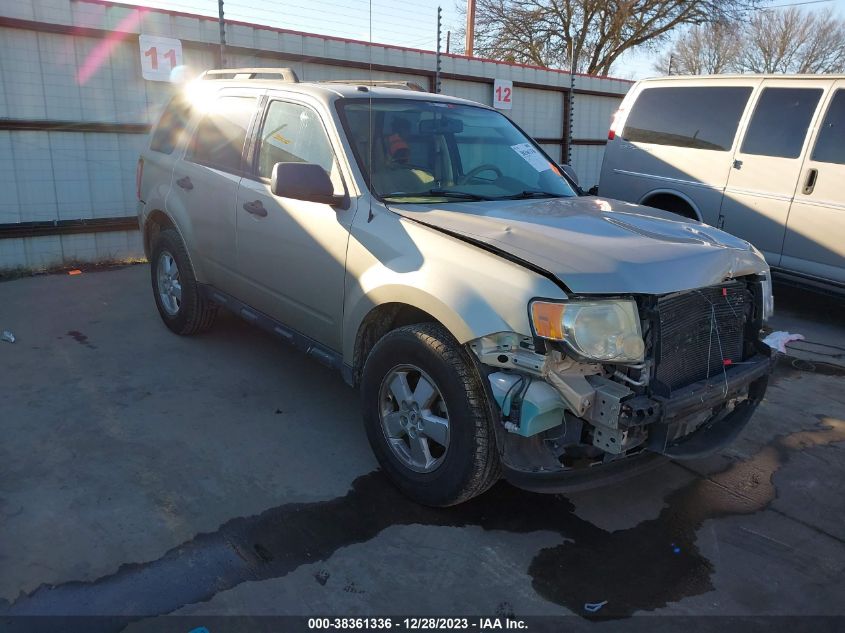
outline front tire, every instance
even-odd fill
[[[368,439],[381,466],[396,485],[410,498],[429,506],[448,506],[463,502],[486,491],[500,477],[500,466],[491,418],[491,408],[479,375],[466,350],[440,324],[426,323],[406,326],[392,331],[376,343],[365,364],[362,379],[363,416]]]
[[[219,308],[204,297],[197,281],[185,246],[177,231],[168,228],[159,233],[153,246],[150,260],[152,289],[159,313],[166,326],[177,334],[188,335],[207,330],[212,326]]]

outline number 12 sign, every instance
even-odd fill
[[[512,109],[513,95],[513,84],[511,80],[494,79],[493,98],[493,107],[497,109]]]
[[[169,81],[171,77],[171,71],[176,67],[182,65],[182,47],[181,40],[157,36],[141,35],[139,36],[142,77],[147,80],[156,81]]]

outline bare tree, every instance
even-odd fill
[[[654,65],[654,69],[661,74],[691,74],[696,75],[724,73],[734,70],[743,48],[742,38],[736,22],[720,21],[711,24],[697,25],[690,28],[666,51],[660,55]]]
[[[570,56],[574,55],[577,71],[606,75],[623,52],[638,47],[653,46],[679,25],[703,23],[708,20],[734,17],[740,9],[755,5],[758,0],[477,0],[476,19],[476,49],[479,55],[503,60],[551,67],[568,68],[571,64]]]
[[[786,73],[832,73],[845,71],[845,20],[837,17],[830,11],[816,13],[795,8],[780,11],[766,10],[752,13],[746,20],[727,22],[722,21],[692,27],[681,34],[657,59],[653,67],[656,72],[663,74],[711,74],[729,72]]]
[[[832,10],[815,13],[794,8],[781,11],[763,11],[755,13],[751,18],[747,28],[743,47],[736,64],[738,70],[749,72],[770,73],[826,73],[841,72],[845,67],[845,21],[835,16]]]

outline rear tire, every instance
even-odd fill
[[[362,379],[363,416],[368,439],[382,468],[402,492],[416,501],[429,506],[446,506],[458,504],[484,492],[499,479],[501,470],[487,394],[481,382],[481,378],[466,350],[440,324],[426,323],[402,327],[390,332],[377,342],[365,363]],[[407,398],[395,397],[404,390],[403,383],[410,387]],[[431,420],[438,420],[439,424],[431,425]],[[400,401],[411,403],[405,407]]]
[[[155,301],[160,315],[166,326],[174,332],[181,335],[190,335],[210,329],[215,319],[218,307],[205,298],[197,281],[185,246],[177,231],[173,229],[165,229],[158,234],[152,248],[150,264],[152,287]]]

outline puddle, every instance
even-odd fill
[[[501,483],[483,497],[452,509],[430,509],[413,504],[400,495],[378,471],[356,479],[347,495],[323,502],[281,505],[256,516],[232,519],[212,533],[200,534],[149,563],[124,565],[115,573],[89,583],[70,582],[55,586],[43,586],[9,604],[0,604],[0,615],[70,615],[99,614],[146,616],[170,613],[187,604],[211,600],[216,594],[245,582],[282,577],[301,566],[329,559],[338,549],[370,540],[393,525],[472,526],[514,533],[549,531],[560,533],[562,544],[538,551],[528,569],[534,589],[542,596],[587,618],[624,618],[638,611],[651,611],[683,598],[711,591],[713,566],[697,549],[695,531],[708,519],[758,512],[776,496],[772,477],[793,452],[845,440],[845,422],[823,417],[819,428],[779,437],[748,459],[706,479],[696,479],[667,496],[666,505],[658,516],[631,528],[609,532],[575,515],[573,504],[564,497],[526,493]],[[584,612],[583,605],[607,600],[606,606],[594,616]],[[323,585],[330,575],[322,569],[314,578]]]
[[[543,550],[532,561],[529,571],[535,589],[545,598],[579,612],[585,602],[607,600],[608,604],[599,615],[603,618],[629,616],[635,611],[653,610],[686,597],[700,594],[713,589],[710,578],[714,566],[697,550],[695,532],[708,519],[755,513],[763,509],[775,498],[774,475],[788,460],[790,453],[812,447],[845,441],[845,422],[821,416],[821,428],[798,432],[777,438],[748,460],[735,462],[729,468],[706,479],[697,479],[667,496],[666,505],[656,519],[644,521],[635,527],[610,533],[595,530],[574,541]],[[573,582],[573,569],[587,569],[587,573],[574,575],[578,582]]]

